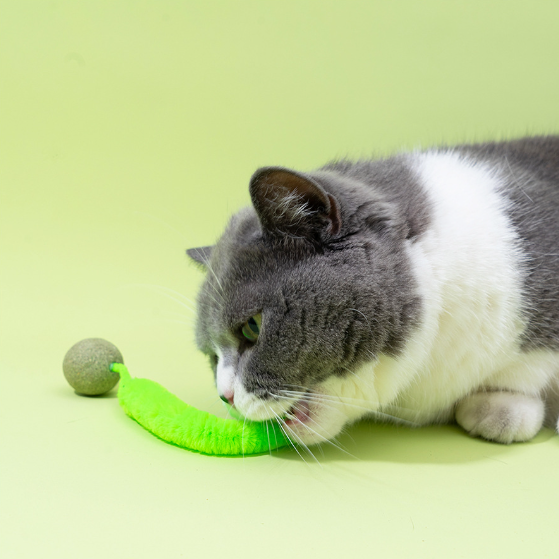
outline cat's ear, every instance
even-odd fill
[[[314,179],[303,174],[279,167],[267,167],[257,170],[251,179],[249,190],[253,204],[263,228],[268,233],[274,236],[286,235],[305,238],[315,241],[335,236],[341,231],[341,218],[339,205],[335,197],[325,191]]]
[[[213,246],[205,246],[203,247],[194,248],[186,250],[186,253],[191,259],[197,263],[207,267],[211,257],[211,253],[213,249]]]

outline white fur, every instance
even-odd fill
[[[423,325],[411,340],[403,357],[396,360],[382,360],[375,372],[375,383],[379,388],[380,405],[396,403],[400,407],[412,410],[408,418],[420,423],[445,419],[451,406],[482,383],[489,374],[508,365],[513,354],[518,355],[518,339],[524,327],[521,316],[522,271],[518,263],[522,261],[515,234],[506,217],[504,203],[497,191],[499,181],[486,168],[472,165],[452,153],[417,155],[415,166],[419,177],[432,202],[432,223],[428,232],[417,242],[409,245],[410,256],[425,304]]]
[[[234,382],[235,400],[235,407],[246,417],[255,421],[260,421],[277,418],[282,418],[285,414],[298,399],[295,397],[287,399],[283,398],[279,400],[262,400],[252,393],[247,391],[243,385],[241,378],[237,375]]]
[[[521,306],[523,259],[515,232],[506,216],[504,199],[498,194],[499,178],[485,167],[472,163],[451,152],[414,155],[413,165],[433,204],[433,219],[430,229],[419,241],[409,243],[408,250],[425,305],[422,325],[409,341],[403,354],[396,359],[384,356],[360,369],[356,376],[329,380],[322,388],[328,395],[339,397],[341,402],[334,413],[325,409],[317,411],[317,422],[328,426],[330,436],[336,435],[345,423],[339,417],[342,410],[347,423],[366,415],[366,410],[355,407],[355,401],[375,412],[382,412],[419,424],[448,421],[453,418],[457,404],[465,398],[457,419],[472,434],[503,442],[528,439],[535,435],[543,423],[543,405],[540,394],[559,372],[559,354],[546,351],[521,353],[518,340],[524,328]],[[318,442],[317,437],[301,429],[300,435],[307,443]],[[501,395],[487,390],[505,391]]]
[[[324,401],[311,403],[312,424],[293,427],[295,436],[309,445],[334,436],[347,424],[369,414],[382,418],[384,413],[418,424],[450,421],[456,415],[458,422],[472,434],[505,443],[532,438],[541,427],[544,417],[543,392],[553,379],[559,379],[559,354],[543,350],[526,353],[520,351],[520,337],[525,327],[522,314],[523,256],[516,234],[506,215],[506,203],[499,193],[499,177],[488,168],[453,153],[433,153],[411,155],[411,162],[432,203],[432,220],[429,230],[418,240],[409,242],[407,247],[424,305],[422,323],[409,341],[402,355],[395,358],[383,356],[345,378],[331,378],[317,389],[325,396]],[[265,404],[259,403],[239,386],[240,408],[256,420],[270,417]],[[294,402],[284,402],[284,412]],[[273,411],[281,416],[281,408]]]
[[[231,365],[225,365],[224,355],[223,354],[219,347],[216,347],[216,351],[218,358],[216,377],[216,384],[219,395],[228,397],[234,393],[235,387],[235,367]]]
[[[544,403],[539,397],[504,391],[495,392],[479,392],[469,395],[459,403],[456,412],[456,419],[461,426],[473,435],[479,435],[503,443],[510,443],[514,441],[527,441],[534,437],[541,428],[545,413]]]

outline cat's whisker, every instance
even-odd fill
[[[304,423],[302,425],[308,430],[315,434],[315,435],[321,439],[321,443],[326,443],[343,452],[354,459],[359,459],[350,453],[342,447],[341,443],[336,444],[334,442],[310,427],[308,424]],[[320,425],[311,417],[308,419],[313,422],[319,429]],[[295,405],[294,407],[296,410],[301,411]]]
[[[225,403],[220,400],[220,401],[225,409],[227,414],[226,419],[230,419],[232,420],[236,419],[232,416],[230,406],[226,405]]]
[[[304,426],[314,433],[325,442],[331,444],[340,450],[347,453],[341,446],[342,445],[338,446],[331,441],[308,426],[307,424],[303,423]],[[275,397],[290,400],[292,399],[276,394],[270,394]],[[291,409],[294,409],[298,411],[303,411],[295,404],[291,405]],[[317,427],[321,427],[313,418],[309,416],[309,420],[313,422]],[[330,409],[334,409],[332,406],[326,405],[322,402],[319,403]]]
[[[223,286],[216,273],[211,265],[209,258],[202,258],[204,267],[212,274],[215,279],[220,290],[219,290],[210,282],[206,280],[205,285],[212,288],[214,292],[219,296],[222,301],[224,301],[224,295],[223,297],[224,290]],[[219,304],[215,299],[216,304]]]
[[[192,319],[192,317],[183,313],[175,311],[164,310],[163,309],[162,314],[176,316],[178,317]]]
[[[190,311],[191,313],[196,314],[196,310],[191,307],[183,301],[167,292],[168,291],[175,294],[179,295],[180,297],[184,297],[182,294],[164,286],[153,284],[145,284],[138,283],[134,284],[126,284],[121,287],[138,287],[147,288],[153,290],[175,302]]]
[[[343,452],[353,458],[358,460],[358,458],[350,453],[337,441],[337,444],[333,441],[322,435],[305,423],[301,423],[305,428],[314,434],[321,439],[321,442],[324,442]],[[292,398],[285,397],[278,394],[272,394],[272,396],[283,399],[292,400]],[[320,425],[309,415],[309,420],[318,427],[320,428]],[[322,402],[316,402],[330,409],[334,409],[333,407],[328,405],[321,401]],[[299,407],[295,403],[290,407],[298,411],[301,411]]]
[[[183,313],[168,311],[163,311],[161,319],[167,321],[172,321],[181,322],[180,319],[183,319],[182,323],[192,325],[196,325],[196,319],[193,317],[185,315]],[[176,317],[178,318],[171,318]],[[164,315],[169,315],[167,316]]]
[[[317,401],[325,401],[337,404],[338,403],[355,408],[367,410],[373,409],[371,406],[371,402],[367,400],[359,398],[351,398],[348,396],[341,396],[334,394],[322,394],[319,392],[308,392],[286,391],[282,390],[283,393],[289,396],[309,399],[313,399]]]
[[[287,424],[284,423],[284,426],[289,430],[291,434],[296,440],[298,445],[305,449],[306,452],[321,466],[322,466],[316,457],[309,448],[302,440],[300,436],[298,436],[294,430],[290,428]]]
[[[270,430],[269,428],[271,424],[274,420],[273,419],[267,419],[269,420],[265,420],[269,449],[270,457],[272,453],[271,448]],[[265,408],[268,410],[270,417],[271,418],[273,414],[278,419],[278,415],[274,413],[274,412],[268,404],[265,404]],[[275,447],[277,447],[277,442],[278,444],[277,437],[275,431],[273,431],[275,440]],[[279,425],[279,420],[277,422]]]
[[[205,261],[205,265],[207,269],[211,272],[215,279],[219,287],[220,287],[221,292],[220,296],[224,291],[224,288],[217,275],[213,269],[208,258]]]
[[[372,413],[374,410],[367,406],[362,406],[347,402],[344,402],[337,399],[324,398],[316,397],[308,397],[302,396],[296,400],[306,400],[309,402],[321,405],[326,407],[330,409],[336,409],[338,410],[343,407],[350,408],[358,410],[362,410],[368,413]],[[284,396],[284,398],[288,400],[293,401],[293,396]]]
[[[303,461],[303,462],[307,463],[306,462],[303,457],[298,450],[296,445],[294,443],[289,435],[286,430],[288,427],[285,423],[285,421],[273,410],[271,410],[275,417],[281,430],[282,430],[286,438],[291,445]]]
[[[280,395],[277,397],[287,400],[292,404],[296,404],[299,400],[305,400],[309,402],[318,404],[323,405],[332,409],[335,409],[334,406],[329,406],[326,404],[333,404],[339,407],[345,404],[336,400],[332,400],[325,398],[321,398],[305,395],[301,395],[300,397],[291,395]],[[347,404],[348,406],[353,407],[360,409],[368,409],[362,407],[351,404]]]
[[[271,410],[274,415],[275,415],[278,422],[278,424],[280,428],[283,432],[286,438],[291,445],[303,461],[303,462],[307,463],[297,449],[296,445],[293,442],[287,433],[285,429],[287,427],[282,419],[277,413],[272,410]]]
[[[209,282],[206,282],[206,285],[212,289],[212,293],[219,297],[219,300],[214,297],[214,296],[209,293],[211,292],[206,292],[206,295],[212,299],[215,303],[219,305],[223,303],[225,299],[222,292],[218,290],[216,286]]]
[[[302,388],[304,391],[289,390],[281,389],[281,393],[290,394],[294,396],[298,395],[301,397],[310,395],[326,399],[330,399],[330,401],[340,401],[346,404],[349,404],[353,402],[360,402],[367,405],[363,406],[366,409],[370,409],[370,402],[365,399],[355,398],[337,395],[329,395],[321,393],[300,385],[288,384],[284,384],[284,386],[290,386]],[[406,412],[411,412],[416,413],[415,409],[398,406],[394,404],[390,404],[388,407],[395,410],[400,410]]]
[[[305,444],[299,435],[298,435],[290,428],[289,428],[291,432],[293,437],[295,437],[298,444],[305,449],[305,450],[313,459],[320,467],[324,467],[322,465],[316,456],[311,450],[308,445]]]
[[[148,285],[152,285],[173,294],[183,300],[188,304],[195,305],[196,303],[192,299],[181,293],[166,286],[162,286],[155,284],[146,284]]]
[[[243,454],[243,461],[245,456],[244,453],[244,433],[247,420],[247,416],[251,414],[250,413],[256,404],[254,401],[249,408],[246,415],[244,416],[243,425],[241,436],[241,446]]]
[[[338,405],[341,403],[336,401],[312,400],[307,400],[327,409],[332,410],[339,411],[339,408],[329,404],[334,404]],[[319,427],[321,426],[315,421],[310,416],[309,419]],[[291,406],[291,408],[298,409],[296,403]],[[363,408],[356,406],[352,406],[361,409],[365,409],[365,411],[369,411],[368,408]],[[280,398],[284,398],[290,400],[292,399],[286,397],[278,396]]]
[[[306,394],[302,394],[301,397],[294,397],[290,395],[286,396],[279,394],[274,396],[278,398],[288,400],[288,402],[292,403],[292,408],[299,400],[305,400],[309,402],[321,404],[343,404],[338,401],[325,399],[321,398],[314,398]],[[326,406],[332,409],[334,409],[333,406]],[[358,405],[353,407],[359,407]],[[364,407],[359,409],[365,409]]]
[[[269,421],[267,420],[265,421],[266,427],[267,437],[269,449],[269,453],[271,457],[271,446],[269,430]],[[269,406],[267,406],[265,407],[269,408]]]
[[[207,292],[205,293],[205,297],[206,296],[212,300],[218,307],[221,306],[224,300],[221,294],[214,290],[214,293],[216,293],[221,297],[221,301],[220,301],[214,297],[211,293]]]
[[[342,370],[343,368],[344,370],[352,375],[360,381],[361,381],[361,378],[353,371],[344,366],[342,366]]]
[[[327,403],[337,405],[341,405],[357,409],[361,409],[367,412],[367,415],[372,415],[384,418],[389,419],[393,422],[411,427],[417,427],[420,425],[412,420],[408,420],[379,410],[375,410],[369,407],[356,405],[350,402],[346,402],[342,397],[333,396],[331,397],[317,393],[294,393],[292,392],[287,396],[276,395],[278,397],[291,400],[295,397],[300,396],[300,399],[304,399],[322,405],[331,409],[335,409],[335,408],[326,404]],[[396,407],[395,409],[399,409],[403,411],[414,411]],[[281,392],[287,392],[282,390]]]
[[[353,455],[343,448],[341,444],[337,440],[337,444],[332,440],[329,439],[315,430],[306,423],[302,423],[303,427],[309,431],[313,433],[320,439],[320,443],[326,443],[343,452],[354,459],[359,459]],[[321,426],[313,418],[309,416],[309,420],[313,422],[317,427]],[[294,409],[298,411],[302,411],[296,406],[293,406]]]
[[[139,283],[137,284],[129,284],[131,285],[150,288],[166,292],[173,295],[185,301],[189,304],[194,304],[194,301],[183,294],[166,286],[161,285],[157,284],[151,284]]]
[[[353,311],[358,313],[365,318],[366,321],[369,328],[369,332],[374,336],[374,333],[368,318],[363,312],[357,309],[353,308],[349,308],[349,310]],[[369,350],[365,350],[371,357],[372,358],[372,362],[376,362],[378,360],[376,356]],[[372,320],[378,324],[379,324],[379,322],[377,318],[371,317],[371,321]],[[342,367],[346,370],[350,371],[344,367]]]
[[[353,308],[349,308],[348,310],[354,311],[358,313],[364,317],[367,322],[369,326],[370,329],[371,327],[368,317],[361,311],[357,309]],[[370,319],[376,322],[379,323],[379,321],[373,317]]]
[[[187,322],[174,319],[161,319],[164,320],[166,322],[174,323],[183,325],[191,327],[195,326],[195,323],[193,322]]]
[[[306,387],[301,385],[291,384],[284,383],[283,386],[291,387],[296,388],[303,389],[298,391],[293,389],[292,392],[297,393],[304,393],[315,394],[317,395],[343,398],[349,401],[357,401],[369,403],[369,401],[363,398],[358,398],[339,396],[329,395],[319,392],[312,388]],[[289,389],[283,391],[290,391]]]
[[[391,424],[392,423],[400,424],[415,428],[420,426],[420,424],[413,421],[389,414],[385,412],[377,411],[372,411],[371,414],[378,417],[382,418],[389,419]]]
[[[316,401],[327,401],[333,403],[338,403],[352,407],[367,410],[371,409],[370,405],[359,405],[352,402],[356,401],[365,404],[369,404],[366,400],[356,399],[333,395],[325,395],[318,393],[287,391],[280,391],[288,397],[311,400],[312,399]]]

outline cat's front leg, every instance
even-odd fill
[[[514,442],[528,441],[538,433],[542,426],[545,413],[544,401],[537,396],[529,395],[507,391],[485,391],[471,394],[458,403],[455,416],[458,423],[473,436],[480,436],[486,439],[506,444]]]

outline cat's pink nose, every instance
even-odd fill
[[[223,394],[219,396],[224,402],[229,404],[234,407],[234,395],[233,391],[227,391]]]

